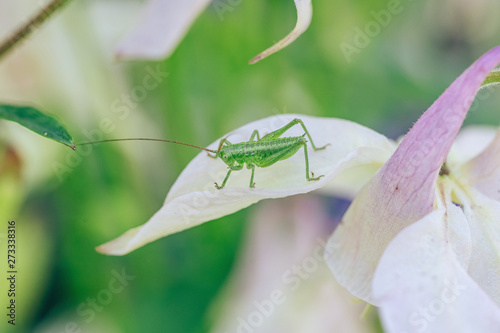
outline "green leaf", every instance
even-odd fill
[[[491,72],[490,73],[482,84],[482,88],[483,87],[493,84],[499,84],[500,82],[500,69],[496,69]]]
[[[76,148],[72,138],[64,127],[54,118],[41,112],[35,108],[23,106],[0,105],[0,119],[14,121],[40,135],[50,139],[54,140],[72,148],[74,151]]]

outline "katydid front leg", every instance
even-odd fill
[[[220,150],[225,142],[227,146],[228,145],[232,145],[231,144],[226,138],[224,138],[220,140],[219,147],[217,152],[220,152]],[[208,156],[215,159],[218,158],[218,153],[217,153],[214,155],[209,154],[211,153],[207,153]]]
[[[233,170],[236,171],[241,170],[243,167],[243,165],[233,165],[228,167],[228,172],[225,177],[221,185],[219,186],[216,181],[215,184],[214,182],[216,189],[218,189],[219,190],[224,188],[227,181],[230,175]]]
[[[221,185],[220,187],[217,183],[218,182],[213,183],[215,184],[215,188],[219,190],[223,188],[224,188],[225,185],[232,171],[232,170],[233,169],[229,168],[228,172],[225,177],[222,184]]]

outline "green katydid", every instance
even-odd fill
[[[295,118],[288,124],[260,138],[258,130],[254,130],[249,140],[250,141],[232,144],[225,138],[221,139],[218,149],[214,150],[185,143],[171,140],[138,138],[124,139],[114,139],[83,143],[81,145],[105,142],[136,140],[155,141],[174,143],[192,147],[206,151],[215,155],[207,154],[213,158],[219,158],[228,166],[228,171],[221,185],[215,183],[215,187],[220,190],[224,188],[232,171],[242,170],[244,166],[252,170],[249,187],[254,189],[255,185],[254,180],[255,167],[259,167],[263,168],[268,167],[278,162],[289,158],[295,154],[300,148],[304,148],[306,172],[306,179],[309,181],[315,181],[320,179],[323,175],[315,177],[313,172],[309,173],[309,163],[307,147],[307,141],[304,136],[307,135],[315,151],[324,149],[330,144],[317,148],[314,143],[306,127],[301,119]],[[299,123],[305,132],[303,136],[281,137],[287,130]]]

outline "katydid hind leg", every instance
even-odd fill
[[[331,144],[326,144],[325,146],[317,148],[314,143],[310,134],[302,120],[298,118],[296,118],[284,126],[264,136],[261,140],[263,141],[267,141],[279,138],[282,135],[289,129],[295,125],[300,124],[309,139],[314,150],[321,150],[325,148]]]
[[[317,148],[315,145],[309,132],[305,126],[302,120],[297,118],[293,120],[298,122],[296,123],[300,123],[300,124],[305,132],[310,141],[311,145],[315,151],[324,149],[329,145],[330,145],[329,143],[321,147]]]
[[[269,133],[262,137],[260,141],[268,141],[279,138],[282,135],[289,129],[293,126],[297,124],[297,119],[295,119],[293,120],[284,126],[274,131]]]
[[[317,176],[319,177],[314,177],[314,173],[312,172],[311,171],[311,176],[310,178],[309,171],[309,163],[308,156],[307,145],[305,144],[303,145],[304,149],[304,151],[306,170],[306,179],[309,181],[316,181],[320,179],[324,175]]]

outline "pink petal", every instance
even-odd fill
[[[431,211],[434,203],[434,193],[437,177],[470,106],[482,83],[492,69],[500,63],[500,47],[496,47],[482,56],[459,77],[453,83],[423,115],[405,137],[392,157],[380,171],[374,181],[379,183],[379,189],[384,192],[385,202],[392,207],[396,207],[400,214],[405,216],[405,220],[415,221]],[[403,191],[399,191],[398,185],[402,187]],[[410,214],[401,214],[405,212]]]
[[[356,198],[343,219],[343,223],[336,229],[329,242],[331,247],[335,249],[329,256],[329,265],[337,280],[356,296],[369,302],[374,302],[371,293],[371,283],[375,269],[383,252],[390,241],[403,229],[432,211],[434,207],[436,180],[440,169],[460,128],[473,99],[487,75],[500,61],[500,47],[496,47],[481,57],[456,80],[422,116],[405,137],[394,154]]]

